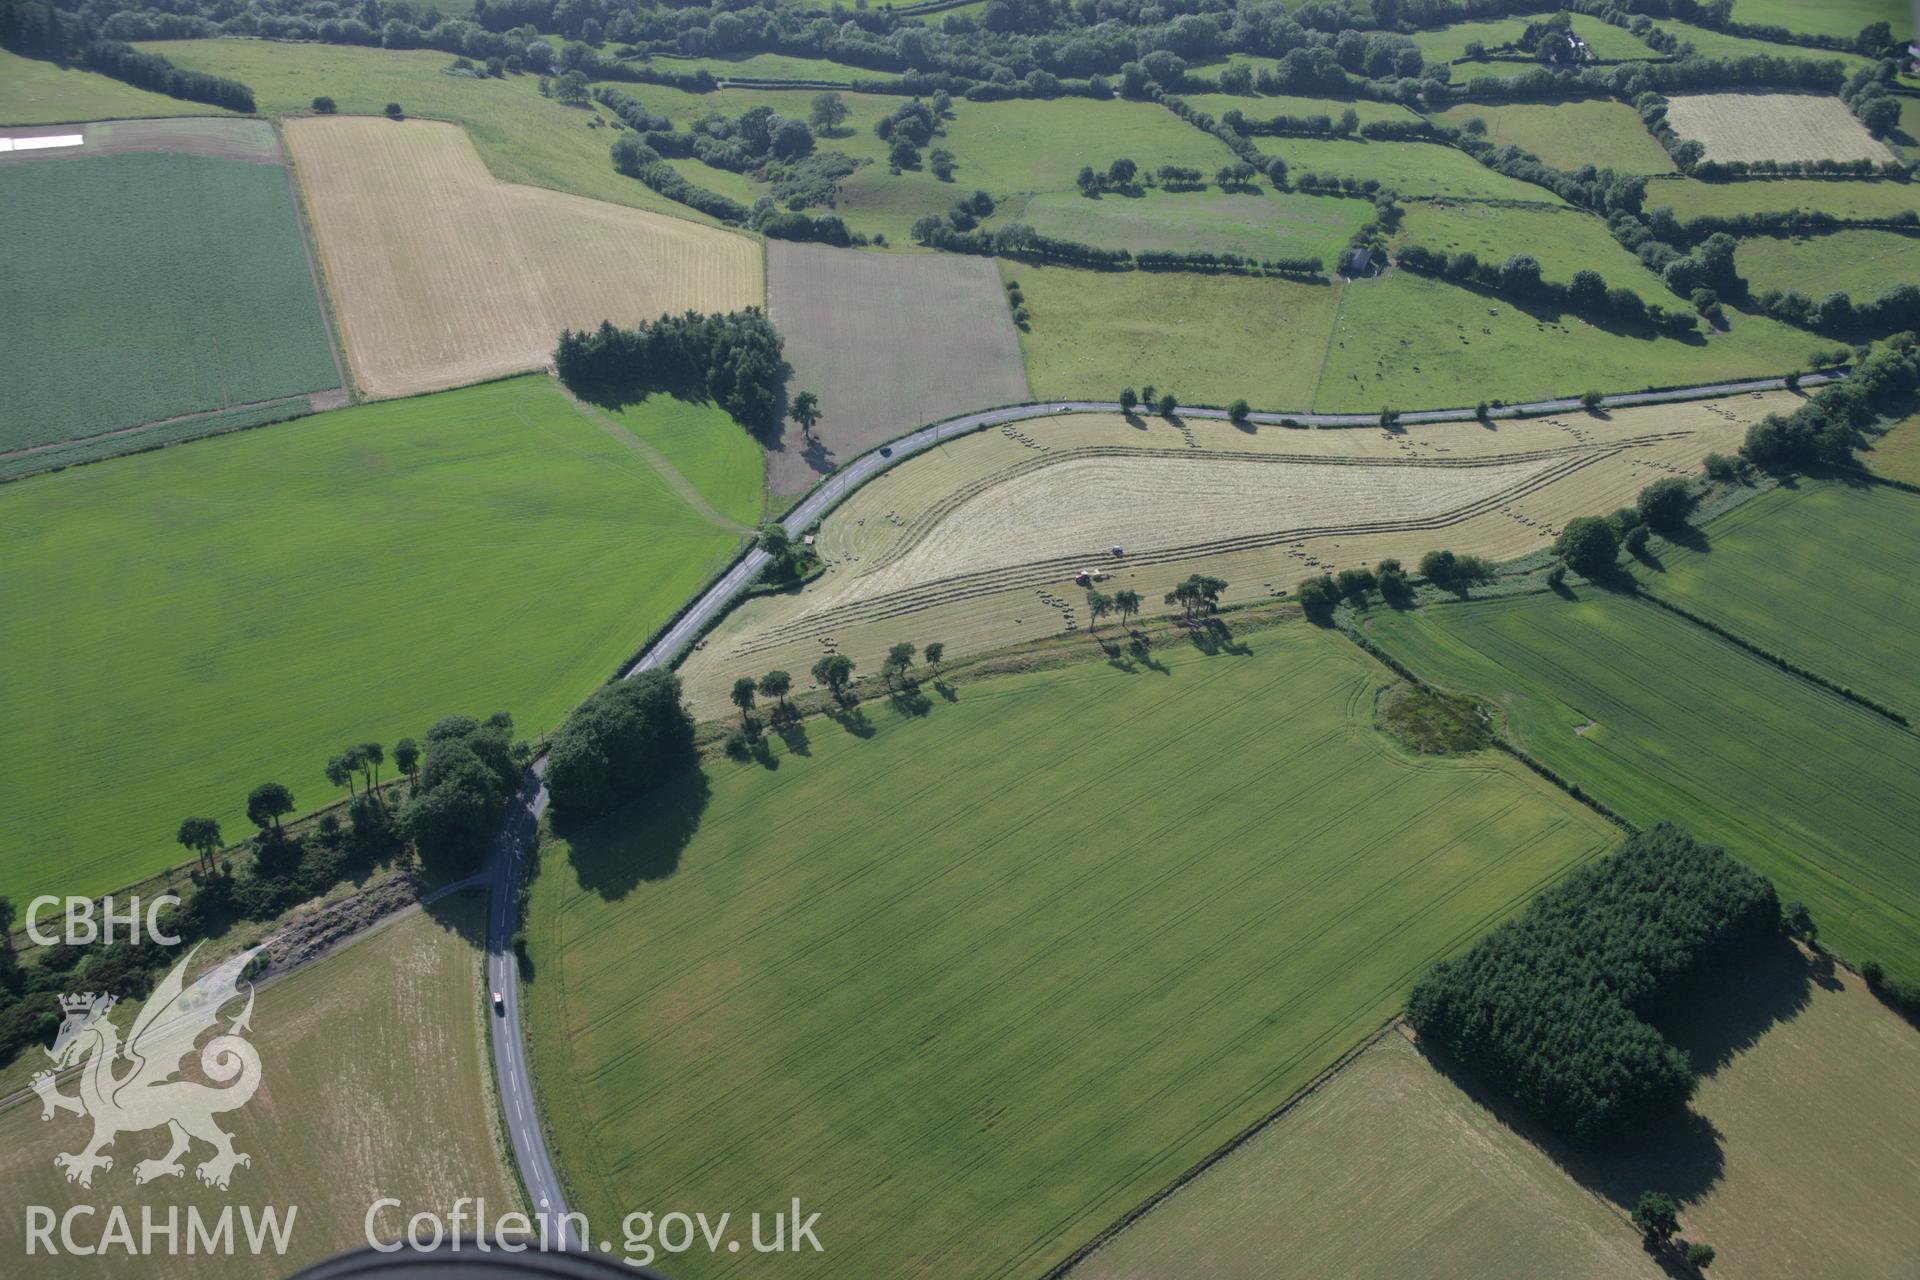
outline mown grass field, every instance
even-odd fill
[[[108,1203],[125,1209],[138,1234],[141,1207],[151,1206],[162,1224],[170,1207],[182,1206],[180,1249],[169,1255],[162,1236],[153,1254],[129,1262],[124,1255],[37,1257],[31,1274],[57,1278],[133,1274],[165,1280],[208,1276],[221,1280],[271,1280],[365,1241],[363,1221],[376,1196],[394,1196],[414,1211],[450,1214],[457,1198],[485,1196],[491,1215],[520,1207],[519,1187],[501,1161],[488,1063],[479,959],[484,927],[484,896],[470,891],[383,926],[371,935],[259,992],[248,1038],[261,1056],[261,1088],[247,1104],[218,1119],[253,1163],[235,1171],[229,1192],[203,1187],[192,1169],[211,1149],[196,1142],[183,1177],[135,1185],[134,1164],[167,1150],[165,1130],[123,1131],[111,1150],[114,1167],[97,1175],[91,1192],[69,1185],[52,1161],[57,1152],[78,1150],[91,1129],[90,1121],[68,1115],[43,1123],[37,1098],[0,1112],[0,1175],[17,1205],[101,1204],[98,1217],[77,1219],[77,1233],[104,1230]],[[254,1257],[243,1249],[215,1258],[186,1252],[184,1205],[212,1220],[227,1206],[297,1208],[288,1254]],[[12,1257],[25,1256],[24,1217],[17,1211],[0,1220],[0,1246]],[[406,1219],[388,1210],[376,1225],[388,1236],[403,1231]],[[140,1002],[126,1002],[128,1022]]]
[[[508,710],[529,738],[552,727],[735,550],[739,535],[701,519],[647,460],[578,412],[545,378],[530,377],[437,396],[365,406],[11,484],[0,492],[0,650],[20,677],[0,685],[0,732],[10,816],[0,837],[0,891],[21,902],[38,892],[97,894],[182,860],[172,835],[184,815],[216,816],[231,840],[244,836],[246,791],[270,777],[289,785],[305,810],[336,798],[322,766],[347,743],[418,736],[440,715]]]
[[[1294,192],[1283,193],[1262,187],[1225,193],[1215,186],[1201,191],[1146,190],[1136,197],[1109,193],[1093,199],[1074,192],[1046,192],[1007,208],[1006,218],[1028,223],[1043,234],[1136,252],[1147,250],[1227,252],[1262,258],[1317,256],[1330,271],[1354,231],[1372,216],[1372,206],[1364,201]]]
[[[1603,1152],[1571,1150],[1471,1081],[1425,1057],[1401,1034],[1390,1034],[1241,1150],[1164,1203],[1072,1272],[1077,1280],[1189,1273],[1220,1277],[1440,1277],[1506,1275],[1515,1258],[1551,1259],[1550,1274],[1574,1280],[1661,1276],[1626,1217],[1642,1189],[1663,1188],[1680,1199],[1683,1236],[1717,1248],[1716,1268],[1758,1280],[1897,1275],[1920,1248],[1920,1217],[1910,1195],[1920,1098],[1920,1032],[1878,1003],[1858,978],[1782,943],[1758,960],[1700,983],[1659,1022],[1702,1075],[1689,1118]]]
[[[1709,215],[1732,216],[1747,213],[1800,209],[1824,211],[1845,219],[1871,219],[1891,217],[1913,208],[1920,193],[1912,184],[1903,182],[1802,179],[1771,179],[1710,183],[1672,176],[1648,184],[1645,201],[1647,210],[1670,206],[1682,220]]]
[[[1618,834],[1499,755],[1415,760],[1371,729],[1371,695],[1390,675],[1336,635],[1291,623],[1242,637],[1247,656],[1160,652],[1167,673],[1128,676],[1093,663],[963,685],[919,715],[868,702],[857,735],[825,719],[806,722],[802,754],[775,744],[768,763],[719,764],[544,850],[531,904],[533,1037],[547,1116],[582,1210],[595,1219],[623,1206],[768,1205],[796,1196],[821,1216],[822,1253],[785,1258],[796,1275],[1037,1274],[1297,1087],[1394,1012],[1412,978]],[[685,1255],[677,1268],[690,1278],[745,1273],[739,1257]]]
[[[925,424],[972,410],[1027,400],[1027,381],[1006,295],[991,260],[964,255],[914,256],[865,254],[823,246],[772,240],[767,246],[770,315],[786,337],[786,357],[795,369],[793,390],[810,390],[820,397],[821,417],[809,442],[792,423],[769,458],[769,486],[783,498],[799,495],[826,472],[872,447]]]
[[[1873,230],[1854,230],[1795,238],[1756,237],[1740,241],[1736,254],[1736,267],[1754,290],[1795,289],[1817,299],[1836,290],[1847,292],[1857,301],[1869,301],[1897,283],[1920,280],[1920,236]]]
[[[1261,1280],[1339,1275],[1357,1280],[1422,1280],[1507,1274],[1517,1258],[1552,1259],[1552,1275],[1567,1280],[1654,1280],[1663,1274],[1626,1224],[1543,1153],[1428,1064],[1406,1035],[1393,1031],[1258,1136],[1098,1250],[1070,1273],[1077,1280],[1117,1280],[1177,1274],[1205,1275],[1220,1280]]]
[[[449,120],[466,128],[491,174],[500,181],[549,188],[710,224],[714,221],[614,171],[609,157],[612,130],[593,126],[596,111],[566,106],[539,95],[532,74],[485,80],[441,74],[453,56],[428,50],[402,51],[335,45],[216,39],[141,44],[186,68],[239,79],[253,88],[261,112],[305,114],[315,96],[332,96],[343,114],[380,116],[387,101],[398,101],[409,115]]]
[[[1471,203],[1423,202],[1405,205],[1395,245],[1417,244],[1450,253],[1473,252],[1481,262],[1498,264],[1519,253],[1537,258],[1546,279],[1568,281],[1579,269],[1597,270],[1610,285],[1630,288],[1650,298],[1665,290],[1632,253],[1623,248],[1599,219],[1576,209],[1502,206]]]
[[[1303,407],[1311,398],[1341,293],[1340,286],[1275,278],[1148,272],[1103,273],[1002,262],[1001,277],[1020,283],[1031,318],[1029,331],[1019,335],[1034,396],[1116,396],[1120,387],[1150,383],[1191,403],[1226,404],[1242,396],[1254,405],[1274,408]]]
[[[116,118],[225,114],[223,109],[150,92],[102,75],[0,50],[0,124],[17,125],[78,122]]]
[[[358,385],[373,395],[395,395],[434,390],[543,366],[564,328],[589,329],[608,319],[622,326],[690,310],[714,313],[761,305],[765,297],[760,247],[745,236],[539,188],[498,182],[487,170],[464,130],[442,122],[315,117],[291,121],[286,130]]]
[[[1920,855],[1910,837],[1920,813],[1920,740],[1882,718],[1795,677],[1652,605],[1591,592],[1577,602],[1541,595],[1370,617],[1370,636],[1424,677],[1454,690],[1477,692],[1499,703],[1514,738],[1535,757],[1641,825],[1675,819],[1774,880],[1783,899],[1805,900],[1820,926],[1822,942],[1857,963],[1876,956],[1896,975],[1920,975]]]
[[[1889,487],[1803,481],[1754,498],[1706,524],[1700,548],[1662,543],[1651,566],[1641,566],[1635,574],[1649,590],[1705,616],[1765,648],[1920,720],[1920,522],[1920,496]]]
[[[1873,138],[1841,100],[1834,96],[1809,93],[1730,92],[1674,95],[1670,100],[1668,122],[1679,136],[1703,143],[1707,159],[1725,162],[1850,160],[1865,159],[1878,163],[1895,158],[1885,144]]]
[[[154,420],[335,387],[340,383],[285,173],[281,166],[185,155],[124,154],[65,157],[0,166],[0,225],[9,247],[7,271],[0,273],[0,376],[10,402],[0,424],[0,451],[106,432]]]
[[[1653,336],[1647,331],[1601,329],[1568,312],[1528,313],[1505,296],[1470,290],[1403,271],[1342,289],[1338,324],[1312,404],[1316,410],[1361,412],[1391,405],[1399,408],[1469,406],[1484,398],[1518,402],[1553,396],[1576,396],[1590,388],[1612,391],[1697,384],[1727,378],[1773,374],[1805,364],[1808,334],[1765,318],[1734,314],[1730,329],[1691,341]],[[1662,289],[1622,280],[1648,300],[1659,300]]]
[[[1671,173],[1674,165],[1630,106],[1606,99],[1551,103],[1464,103],[1434,114],[1433,120],[1460,128],[1475,116],[1487,125],[1485,138],[1498,145],[1517,145],[1552,166],[1573,171],[1587,164],[1637,174]]]
[[[711,403],[694,403],[656,394],[639,403],[613,409],[595,408],[594,413],[614,424],[640,444],[642,455],[658,454],[718,516],[742,525],[758,525],[763,504],[765,456],[754,437],[739,427],[724,410]]]

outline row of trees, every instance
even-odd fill
[[[594,331],[563,331],[555,353],[555,367],[564,384],[588,399],[626,401],[659,391],[690,399],[712,399],[743,425],[753,428],[776,427],[786,412],[785,381],[791,371],[783,358],[783,338],[759,308],[708,316],[692,311],[623,330],[605,321]]]
[[[1408,1017],[1420,1032],[1445,1046],[1477,1075],[1507,1093],[1556,1132],[1581,1143],[1627,1133],[1685,1105],[1696,1083],[1687,1057],[1636,1015],[1647,1002],[1736,948],[1778,931],[1782,912],[1771,882],[1670,823],[1630,836],[1614,854],[1578,870],[1536,897],[1520,917],[1501,926],[1459,958],[1438,962],[1416,985],[1409,998]]]
[[[693,183],[667,164],[659,152],[632,133],[622,133],[611,146],[611,159],[617,171],[642,182],[663,196],[729,223],[745,223],[750,215],[750,209],[736,201]]]
[[[1826,385],[1790,414],[1770,414],[1748,428],[1739,455],[1754,467],[1773,472],[1793,471],[1820,464],[1849,464],[1862,442],[1861,429],[1900,405],[1920,383],[1920,346],[1878,350],[1860,363],[1846,379]]]

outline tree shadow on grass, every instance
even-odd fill
[[[579,886],[609,901],[619,900],[641,883],[665,879],[677,871],[683,851],[695,835],[712,793],[706,771],[695,768],[627,805],[593,822],[554,824],[569,846],[569,859]]]
[[[920,689],[917,684],[910,684],[895,690],[888,698],[888,705],[896,714],[916,718],[926,716],[932,709],[932,702]]]
[[[801,757],[810,756],[810,740],[804,721],[797,716],[781,720],[775,730],[789,753]]]
[[[875,728],[861,707],[855,702],[826,710],[827,718],[853,736],[864,739],[873,737]]]
[[[1188,639],[1204,654],[1210,656],[1225,653],[1234,656],[1250,656],[1253,650],[1243,642],[1237,641],[1229,624],[1218,616],[1194,621],[1187,629]]]

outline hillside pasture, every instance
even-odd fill
[[[1517,17],[1480,21],[1454,23],[1440,28],[1416,31],[1411,37],[1430,64],[1464,58],[1467,44],[1478,41],[1489,53],[1498,50],[1526,55],[1522,62],[1465,61],[1454,66],[1454,82],[1461,83],[1480,75],[1509,75],[1538,64],[1530,49],[1502,50],[1503,46],[1518,44],[1530,20]],[[1630,32],[1590,18],[1575,17],[1571,30],[1585,40],[1598,58],[1610,60],[1632,60],[1655,57],[1653,51]]]
[[[1769,376],[1805,364],[1808,334],[1767,318],[1735,313],[1726,331],[1702,332],[1691,340],[1655,336],[1651,330],[1603,328],[1567,311],[1522,308],[1508,297],[1399,271],[1380,279],[1359,282],[1342,290],[1338,322],[1311,407],[1334,413],[1376,411],[1384,404],[1402,408],[1470,406],[1482,399],[1518,402],[1579,395],[1591,387],[1606,391],[1694,385],[1721,379]],[[1609,283],[1629,286],[1650,302],[1670,296],[1650,281],[1609,277]]]
[[[1663,17],[1655,20],[1659,27],[1692,44],[1699,57],[1733,59],[1759,56],[1838,62],[1848,74],[1861,67],[1878,65],[1874,60],[1857,53],[1785,44],[1723,32],[1677,19]],[[1794,14],[1802,14],[1825,7],[1821,4],[1793,4]],[[1777,23],[1791,30],[1805,30],[1798,17]],[[1901,23],[1897,19],[1893,21],[1897,36]],[[1847,35],[1857,34],[1856,28]]]
[[[1029,391],[1008,303],[992,261],[978,257],[879,255],[775,240],[767,246],[770,316],[786,338],[786,357],[794,368],[793,391],[811,390],[820,397],[822,415],[810,441],[791,423],[769,458],[769,485],[777,495],[799,495],[824,473],[872,447],[924,424],[970,410],[1024,401]]]
[[[1146,190],[1136,196],[1108,193],[1091,199],[1076,192],[1046,192],[1005,209],[1006,219],[1026,222],[1045,235],[1131,251],[1196,251],[1239,254],[1259,258],[1318,257],[1330,271],[1355,230],[1373,215],[1370,203],[1345,198],[1276,191],[1262,186],[1227,193],[1215,188],[1197,191]]]
[[[135,1268],[72,1254],[36,1258],[31,1274],[57,1279],[133,1273],[157,1279],[271,1280],[365,1241],[364,1221],[375,1195],[398,1197],[408,1209],[449,1214],[460,1197],[485,1197],[491,1213],[507,1213],[523,1204],[516,1181],[502,1162],[488,1062],[479,964],[486,898],[472,891],[387,922],[342,950],[259,991],[248,1038],[261,1056],[261,1088],[245,1106],[221,1116],[220,1124],[253,1161],[235,1172],[230,1192],[201,1185],[191,1165],[210,1151],[197,1142],[183,1177],[135,1185],[134,1164],[166,1151],[165,1131],[123,1132],[113,1146],[114,1167],[98,1175],[92,1194],[111,1198],[137,1224],[145,1206],[164,1224],[169,1207],[191,1205],[212,1221],[224,1206],[298,1206],[286,1256],[254,1256],[242,1248],[212,1258],[188,1254],[183,1233],[178,1251],[159,1246]],[[38,1100],[0,1110],[0,1178],[21,1201],[65,1208],[88,1194],[65,1182],[52,1157],[84,1140],[87,1121],[71,1116],[42,1122]],[[27,1246],[20,1213],[0,1221],[0,1248],[21,1257]],[[388,1236],[399,1235],[406,1221],[388,1209],[377,1225]],[[128,1000],[123,1033],[140,1002]]]
[[[1032,319],[1020,342],[1034,396],[1112,399],[1120,387],[1150,383],[1191,403],[1225,404],[1242,397],[1261,407],[1304,406],[1310,399],[1338,305],[1339,285],[1279,278],[1138,271],[1107,273],[1002,261],[1001,278],[1018,281]]]
[[[1735,0],[1732,10],[1734,20],[1748,24],[1778,26],[1797,33],[1829,35],[1852,38],[1868,25],[1883,21],[1890,23],[1897,35],[1903,34],[1902,24],[1911,22],[1911,15],[1902,0],[1823,0],[1818,4],[1809,4],[1802,0]]]
[[[0,892],[22,903],[38,892],[100,894],[183,860],[172,835],[186,814],[215,816],[231,841],[247,835],[246,792],[268,778],[287,784],[305,812],[338,798],[322,769],[348,743],[417,737],[443,714],[509,711],[529,739],[551,729],[740,546],[740,535],[695,511],[653,461],[580,413],[547,379],[528,377],[445,394],[332,411],[279,428],[245,432],[0,486],[0,652],[31,679],[0,681],[0,740],[9,818],[0,833]],[[657,397],[623,413],[622,424],[648,440],[649,411],[672,404]],[[729,488],[748,489],[759,476],[749,447]],[[664,431],[657,454],[687,456]],[[730,502],[721,486],[701,481],[713,504]],[[715,411],[713,430],[739,431]]]
[[[1651,298],[1661,287],[1636,256],[1622,247],[1598,218],[1571,208],[1514,207],[1463,202],[1429,201],[1405,206],[1394,246],[1415,244],[1453,254],[1472,251],[1482,263],[1498,264],[1519,253],[1535,257],[1545,278],[1564,282],[1583,269],[1595,270],[1610,284],[1629,288]]]
[[[0,417],[0,452],[92,436],[167,419],[336,388],[340,379],[286,173],[280,165],[191,154],[83,154],[0,164],[0,232],[8,246],[8,268],[0,274],[0,379],[7,387],[8,408]],[[194,131],[230,130],[243,151],[268,128],[256,121],[194,121]]]
[[[1885,485],[1847,485],[1806,480],[1757,497],[1704,524],[1698,537],[1661,545],[1635,572],[1647,590],[1709,618],[1766,649],[1920,720],[1920,516],[1920,496]]]
[[[540,366],[548,360],[563,327],[591,328],[608,319],[624,326],[687,310],[721,312],[762,303],[761,256],[746,237],[559,193],[495,181],[461,128],[438,122],[315,116],[289,122],[287,132],[357,382],[372,395],[400,395],[448,387]]]
[[[1299,184],[1302,175],[1310,173],[1322,178],[1372,179],[1404,196],[1448,196],[1464,198],[1510,200],[1541,204],[1561,204],[1559,198],[1544,188],[1499,174],[1452,147],[1430,143],[1276,137],[1262,137],[1254,140],[1262,153],[1286,158],[1292,182]]]
[[[93,72],[0,50],[0,125],[28,125],[169,116],[223,114],[225,110],[154,93]]]
[[[1873,137],[1838,97],[1817,94],[1744,92],[1675,95],[1669,99],[1668,122],[1680,137],[1702,142],[1707,159],[1724,162],[1850,160],[1865,159],[1878,163],[1894,160],[1893,152]]]
[[[941,638],[955,655],[972,655],[1013,642],[1088,630],[1089,645],[1111,626],[1088,617],[1072,575],[1083,567],[1104,573],[1101,590],[1135,589],[1155,616],[1166,591],[1193,571],[1226,578],[1228,603],[1270,600],[1308,576],[1397,557],[1410,564],[1437,545],[1502,560],[1541,551],[1570,516],[1620,506],[1656,477],[1697,473],[1705,453],[1735,449],[1746,424],[1792,401],[1779,395],[1620,411],[1603,420],[1582,413],[1518,421],[1424,426],[1397,435],[1373,430],[1240,429],[1219,420],[1077,414],[1012,424],[949,441],[870,482],[822,521],[817,543],[826,571],[802,591],[748,602],[734,611],[681,667],[694,705],[717,716],[739,671],[774,665],[804,676],[823,651],[844,653],[870,672],[903,630]]]
[[[1836,179],[1755,179],[1709,183],[1675,176],[1649,182],[1644,205],[1650,210],[1670,206],[1682,220],[1705,216],[1726,216],[1797,209],[1827,212],[1846,219],[1886,219],[1911,210],[1920,199],[1920,191],[1910,183],[1889,180],[1867,181]]]
[[[1875,230],[1844,230],[1828,234],[1793,237],[1754,237],[1740,241],[1736,254],[1736,268],[1756,292],[1769,289],[1798,290],[1816,299],[1836,290],[1847,292],[1857,301],[1866,302],[1899,282],[1920,281],[1920,236]]]
[[[1156,655],[1166,673],[1132,677],[1095,662],[960,685],[922,714],[899,714],[877,695],[858,710],[855,734],[825,719],[804,722],[795,751],[773,737],[766,763],[720,762],[545,848],[530,907],[532,1042],[557,1154],[590,1220],[637,1203],[665,1212],[706,1202],[769,1205],[795,1195],[820,1213],[825,1253],[786,1256],[791,1275],[1038,1274],[1281,1100],[1390,1017],[1424,964],[1465,944],[1569,867],[1610,847],[1617,832],[1501,755],[1415,759],[1370,727],[1372,693],[1391,676],[1338,636],[1297,623],[1239,636],[1240,656],[1201,657],[1185,646]],[[746,1275],[750,1257],[684,1257],[688,1277]]]
[[[1630,106],[1610,100],[1594,99],[1549,103],[1463,103],[1432,115],[1435,122],[1463,128],[1469,119],[1478,118],[1486,124],[1486,139],[1499,146],[1516,145],[1558,169],[1576,170],[1588,164],[1635,174],[1671,173],[1673,163]]]
[[[1250,121],[1263,121],[1281,115],[1303,118],[1323,115],[1337,122],[1346,110],[1352,109],[1362,124],[1384,121],[1410,122],[1418,118],[1415,112],[1397,103],[1364,98],[1340,99],[1283,95],[1239,95],[1220,93],[1184,93],[1179,96],[1193,109],[1205,112],[1220,120],[1230,111],[1238,110]]]
[[[1822,942],[1857,963],[1873,957],[1910,981],[1920,972],[1920,857],[1909,835],[1920,816],[1920,738],[1651,604],[1588,590],[1574,601],[1547,594],[1393,614],[1376,610],[1365,624],[1372,639],[1429,681],[1496,702],[1515,741],[1542,762],[1642,826],[1672,818],[1774,880],[1782,898],[1806,901],[1820,926]]]
[[[447,119],[464,127],[490,173],[501,182],[543,187],[714,226],[716,220],[664,197],[612,168],[609,151],[613,135],[602,111],[564,105],[537,92],[537,77],[526,73],[492,80],[442,74],[453,58],[444,52],[243,39],[144,42],[137,47],[164,55],[183,68],[239,79],[254,90],[259,110],[267,114],[305,116],[314,96],[332,96],[341,114],[380,117],[387,102],[399,102],[409,118]]]

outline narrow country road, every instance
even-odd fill
[[[575,1250],[589,1245],[558,1220],[568,1211],[540,1121],[528,1071],[516,957],[512,949],[518,894],[539,819],[547,807],[543,760],[535,764],[530,796],[524,793],[489,849],[491,889],[487,949],[489,988],[502,994],[505,1016],[493,1017],[493,1059],[500,1101],[515,1156],[536,1212],[549,1217],[554,1245]],[[921,428],[859,456],[824,480],[782,518],[782,525],[796,538],[866,481],[938,443],[988,427],[1065,413],[1121,411],[1117,402],[1066,400],[1010,406],[963,415]],[[769,561],[767,554],[753,547],[707,588],[621,674],[622,679],[668,664],[749,585]],[[1601,407],[1622,408],[1784,389],[1784,379],[1777,377],[1604,396]],[[1286,419],[1306,426],[1355,427],[1376,424],[1379,415],[1260,412],[1248,415],[1252,422],[1276,426]],[[1489,411],[1492,420],[1583,410],[1578,397],[1503,406]],[[1474,408],[1401,412],[1397,421],[1404,426],[1475,420]],[[1179,408],[1180,417],[1226,419],[1224,409]],[[1806,374],[1800,385],[1818,386],[1844,375]]]

